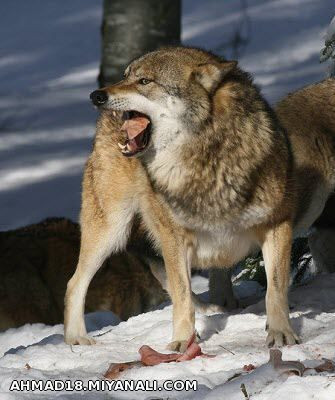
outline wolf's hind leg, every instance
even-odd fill
[[[92,218],[87,222],[83,219],[82,226],[80,255],[76,270],[74,274],[68,283],[65,298],[64,325],[64,332],[65,342],[69,344],[78,344],[82,345],[95,343],[95,341],[87,335],[84,319],[84,315],[85,299],[88,287],[92,279],[105,260],[110,254],[123,248],[126,244],[130,229],[131,215],[124,216],[124,210],[114,210],[112,215],[108,215],[108,222]]]
[[[316,267],[318,273],[322,272],[333,273],[335,272],[335,227],[330,228],[315,228],[308,238],[308,242],[313,260]]]
[[[167,277],[163,260],[158,259],[152,260],[148,258],[147,260],[150,267],[152,273],[159,282],[164,290],[168,291]],[[192,301],[197,312],[205,314],[209,312],[218,313],[224,312],[226,310],[220,304],[212,303],[207,303],[201,300],[199,296],[192,291]],[[221,290],[220,300],[224,295]],[[171,296],[169,292],[170,298]]]
[[[314,223],[308,238],[308,243],[310,248],[314,263],[316,266],[318,272],[326,272],[330,273],[335,272],[335,195],[333,192],[328,199],[322,213]]]
[[[294,332],[290,324],[289,318],[288,295],[288,291],[290,271],[290,258],[292,242],[292,230],[290,222],[284,222],[266,232],[265,239],[262,248],[267,279],[266,305],[268,328],[268,335],[266,340],[267,346],[283,346],[284,344],[291,345],[299,342],[299,338]]]
[[[223,267],[219,268],[212,267],[209,271],[209,303],[203,302],[198,295],[192,292],[192,299],[195,306],[196,311],[203,313],[223,313],[238,308],[238,302],[235,297],[233,291],[231,276],[232,276],[232,268],[227,268]]]
[[[235,297],[233,291],[232,282],[231,278],[233,269],[231,268],[211,268],[209,272],[209,282],[210,302],[222,308],[229,311],[238,308],[238,302]]]

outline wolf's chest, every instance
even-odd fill
[[[255,245],[250,236],[242,232],[235,232],[232,230],[227,228],[211,232],[196,232],[195,235],[197,245],[195,249],[195,253],[197,262],[201,267],[225,266],[229,267],[246,257],[249,254],[255,249]]]

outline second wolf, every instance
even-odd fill
[[[153,52],[133,62],[126,70],[125,79],[118,84],[93,94],[93,101],[104,108],[121,111],[125,120],[118,138],[120,145],[119,156],[111,156],[110,149],[117,147],[116,138],[106,134],[97,136],[94,150],[85,172],[82,217],[82,248],[77,271],[69,283],[66,301],[65,336],[68,343],[90,343],[80,317],[83,310],[83,297],[92,276],[111,249],[121,248],[127,239],[133,217],[139,211],[142,215],[145,223],[163,254],[168,278],[168,287],[173,303],[173,341],[169,347],[182,350],[194,330],[194,308],[191,300],[190,267],[231,266],[257,248],[262,248],[267,276],[267,290],[266,301],[268,329],[267,343],[279,345],[296,343],[298,339],[289,322],[287,293],[289,277],[291,243],[294,236],[305,232],[321,214],[335,184],[335,162],[334,155],[335,115],[330,115],[321,122],[314,107],[308,114],[309,132],[297,122],[296,110],[285,107],[285,118],[292,119],[295,127],[286,132],[247,74],[239,69],[235,62],[228,62],[201,50],[178,47]],[[117,172],[112,166],[118,163],[118,157],[135,156],[141,160],[129,159],[118,183]],[[335,110],[334,96],[319,97],[319,107],[326,101]],[[119,192],[110,193],[108,184],[111,179],[123,189]],[[108,178],[107,164],[115,175]],[[328,81],[329,85],[334,92],[334,81]],[[104,170],[104,179],[97,177]]]

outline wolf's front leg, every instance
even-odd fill
[[[299,342],[299,338],[294,332],[290,324],[289,318],[288,295],[288,290],[290,271],[290,260],[292,241],[292,230],[291,223],[286,221],[266,232],[262,248],[267,278],[266,308],[267,314],[268,335],[266,340],[267,346],[283,346],[284,344],[291,345]]]
[[[190,277],[191,271],[190,262],[191,253],[185,249],[181,239],[170,234],[168,240],[162,239],[162,250],[166,269],[168,284],[168,291],[171,297],[173,305],[173,334],[172,341],[168,346],[169,350],[184,352],[187,346],[187,342],[195,331],[195,315],[194,306],[192,300],[191,281]]]
[[[84,316],[85,300],[88,287],[92,279],[105,260],[111,253],[119,250],[125,247],[129,233],[131,220],[132,216],[128,215],[131,208],[124,207],[119,209],[115,208],[113,212],[108,216],[108,220],[102,219],[95,215],[92,209],[91,219],[86,215],[90,213],[90,210],[85,210],[86,216],[82,218],[81,231],[81,244],[78,264],[74,274],[68,283],[65,298],[64,325],[64,332],[65,342],[69,344],[78,344],[82,345],[95,343],[94,339],[88,336],[85,325]]]
[[[94,339],[88,336],[85,325],[84,316],[85,300],[88,287],[93,277],[109,254],[110,247],[108,242],[109,236],[106,232],[100,232],[98,239],[94,233],[89,234],[84,228],[81,238],[81,246],[79,260],[75,273],[69,281],[67,285],[67,289],[65,297],[64,326],[64,336],[66,344],[72,344],[87,345],[95,343]]]

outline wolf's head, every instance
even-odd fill
[[[129,156],[142,153],[147,149],[152,148],[158,151],[165,148],[177,140],[189,140],[188,136],[198,132],[202,125],[210,119],[212,104],[211,99],[224,78],[234,70],[237,64],[235,61],[225,61],[207,52],[197,49],[181,47],[171,47],[149,53],[133,61],[125,70],[124,79],[120,82],[92,93],[91,98],[94,104],[106,108],[124,112],[123,117],[125,121],[122,129],[126,132],[124,144],[119,144],[124,155]],[[178,139],[182,134],[182,139]]]

